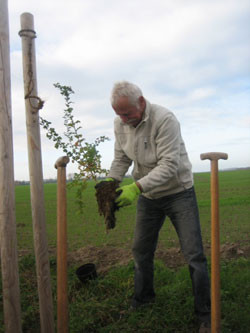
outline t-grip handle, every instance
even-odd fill
[[[228,154],[220,152],[207,152],[209,153],[204,153],[200,155],[201,160],[205,160],[208,159],[212,161],[213,160],[217,160],[222,159],[227,160],[228,158]]]

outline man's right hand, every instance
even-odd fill
[[[141,192],[141,191],[138,185],[135,182],[129,185],[126,185],[119,187],[116,191],[121,194],[119,196],[116,200],[116,204],[117,202],[118,207],[123,207],[131,204]]]

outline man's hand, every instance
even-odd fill
[[[118,207],[123,207],[131,204],[141,192],[139,188],[136,184],[137,183],[133,183],[129,185],[125,185],[121,187],[120,187],[115,191],[118,192],[122,191],[120,195],[116,200]]]

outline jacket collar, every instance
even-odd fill
[[[146,103],[146,105],[145,110],[143,114],[142,121],[143,122],[147,121],[148,117],[149,119],[149,114],[151,105],[149,101],[145,99]]]

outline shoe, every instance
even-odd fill
[[[211,327],[210,322],[202,322],[200,326],[199,333],[211,333]]]
[[[139,309],[140,308],[141,308],[152,305],[154,302],[155,304],[155,298],[150,298],[149,300],[142,302],[138,301],[134,299],[132,300],[130,308],[130,311],[135,311]]]

